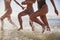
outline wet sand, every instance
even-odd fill
[[[41,33],[41,30],[37,29],[39,30],[35,29],[35,31],[31,31],[30,29],[25,29],[18,31],[16,30],[18,29],[12,29],[14,30],[9,29],[11,30],[5,29],[4,31],[0,31],[0,40],[60,40],[60,30],[59,32],[60,29],[55,29],[57,28],[51,30],[51,32],[47,31],[46,31],[43,33]]]
[[[4,27],[4,31],[1,31],[0,29],[0,40],[60,40],[60,30],[59,32],[60,28],[60,20],[57,20],[53,19],[55,20],[50,19],[48,20],[51,30],[51,32],[45,30],[45,32],[43,34],[41,33],[42,29],[40,25],[36,24],[33,25],[35,25],[35,29],[34,27],[35,31],[32,31],[30,26],[28,22],[27,21],[26,22],[27,18],[23,24],[23,30],[17,31],[17,30],[19,26],[18,23],[14,18],[16,25],[17,23],[18,27],[16,27],[12,26],[12,25],[6,21],[5,20]],[[8,23],[8,25],[6,24]],[[0,24],[0,26],[1,26],[1,25]]]
[[[44,33],[40,33],[42,32],[42,29],[38,28],[35,28],[35,31],[31,31],[31,28],[27,27],[26,26],[23,30],[17,31],[16,27],[14,30],[14,28],[12,29],[5,29],[2,31],[0,31],[0,40],[60,40],[60,30],[59,32],[60,28],[51,28],[51,33],[50,31],[46,31],[46,29]]]

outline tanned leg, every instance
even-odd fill
[[[20,14],[19,12],[18,19],[20,25],[20,29],[19,27],[18,31],[22,29],[23,29],[22,24],[22,18],[20,17],[27,15],[25,12],[21,12]]]
[[[2,18],[0,18],[1,22],[1,29],[3,32],[3,27],[4,23]]]
[[[32,20],[29,20],[30,25],[32,29],[32,31],[34,31],[34,27],[33,22]]]
[[[43,22],[47,27],[47,31],[50,31],[50,28],[47,20],[46,15],[44,15],[40,16],[40,17]]]
[[[43,29],[42,32],[43,33],[45,29],[45,24],[42,23],[38,18],[31,16],[30,19],[35,22],[42,26]]]
[[[47,5],[44,5],[43,7],[36,12],[31,14],[30,17],[31,20],[37,23],[42,26],[43,30],[42,29],[42,34],[44,32],[45,28],[46,25],[40,21],[37,17],[39,16],[46,15],[46,14],[48,11]]]
[[[8,18],[8,20],[12,25],[17,26],[12,20],[10,16],[6,17]]]

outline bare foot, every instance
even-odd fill
[[[42,28],[42,33],[44,33],[46,25],[43,25]]]
[[[34,31],[34,27],[32,27],[32,31]]]
[[[18,31],[21,30],[23,30],[23,28],[19,28]]]
[[[19,27],[18,26],[14,24],[13,26],[15,27]]]
[[[51,31],[50,27],[47,27],[47,31]]]
[[[42,33],[44,33],[45,29],[46,28],[42,28]]]

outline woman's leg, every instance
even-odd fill
[[[12,9],[10,7],[5,14],[0,18],[2,23],[2,29],[4,24],[3,21],[3,20],[9,16],[10,16],[11,12],[12,14]]]
[[[41,21],[40,23],[40,20],[36,18],[39,16],[45,15],[48,11],[47,5],[44,5],[42,8],[35,13],[33,13],[30,15],[30,19],[35,22],[41,25],[44,30],[41,32],[44,32],[45,28],[45,23],[44,25]]]
[[[43,24],[37,17],[33,17],[32,14],[30,18],[33,22],[35,22],[42,26],[42,30],[43,28],[42,33],[43,33],[45,29],[45,24]]]
[[[0,19],[1,21],[1,30],[3,30],[4,23],[4,19],[7,17],[7,13],[6,15],[7,11]]]
[[[47,30],[50,31],[50,28],[47,20],[46,15],[44,15],[40,16],[40,17],[43,22],[47,27]]]
[[[18,19],[20,25],[20,29],[19,27],[18,31],[21,29],[23,29],[22,24],[22,18],[20,17],[27,15],[27,13],[25,13],[24,11],[20,13],[19,12]]]
[[[34,27],[33,22],[30,18],[29,23],[32,29],[32,31],[34,31]]]
[[[0,19],[1,21],[1,30],[3,30],[4,23],[4,19],[7,17],[7,13],[6,15],[7,11]]]
[[[15,26],[17,26],[12,20],[10,16],[7,17],[9,22],[10,23]]]
[[[0,18],[1,22],[1,29],[3,32],[3,28],[4,22],[2,18]]]

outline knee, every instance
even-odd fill
[[[30,16],[30,18],[33,22],[34,19],[34,16]]]
[[[18,18],[22,18],[20,17],[22,16],[19,12],[18,17]]]
[[[0,20],[3,21],[3,18],[1,16]]]
[[[21,16],[19,12],[18,17],[20,17]]]
[[[34,17],[34,15],[30,15],[30,19],[33,19]]]

